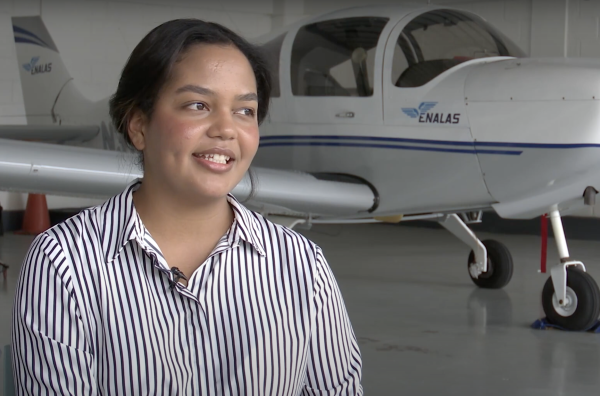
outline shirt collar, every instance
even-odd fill
[[[144,227],[134,207],[132,195],[141,186],[141,179],[136,179],[130,183],[122,193],[111,198],[100,206],[98,214],[100,218],[98,223],[102,224],[102,241],[106,262],[112,262],[120,253],[123,248],[130,240],[135,240],[142,241],[144,234]]]
[[[261,231],[261,226],[256,214],[245,207],[231,194],[228,194],[227,199],[234,212],[234,223],[232,226],[232,237],[237,239],[238,236],[253,246],[256,251],[262,256],[266,256]]]
[[[135,208],[133,201],[133,194],[140,186],[143,179],[137,179],[128,185],[122,193],[111,198],[100,207],[99,215],[102,221],[103,249],[107,263],[113,261],[120,253],[125,245],[131,240],[135,240],[143,246],[145,245],[145,228]],[[260,225],[255,214],[240,204],[233,195],[228,194],[227,199],[234,212],[234,221],[228,233],[231,247],[241,239],[247,242],[262,256],[266,256],[260,232]]]

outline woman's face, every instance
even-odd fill
[[[257,116],[258,105],[256,80],[250,63],[238,49],[232,46],[208,45],[203,44],[190,47],[180,60],[174,65],[172,75],[163,87],[155,103],[153,114],[150,120],[140,113],[135,114],[130,123],[131,140],[137,149],[143,151],[144,161],[144,179],[151,179],[153,183],[167,189],[170,194],[177,194],[197,200],[222,198],[234,188],[248,169],[258,147],[259,135]]]

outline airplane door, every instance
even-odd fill
[[[318,20],[289,31],[282,45],[279,72],[280,92],[287,111],[285,120],[261,127],[261,137],[259,149],[253,163],[258,166],[281,168],[323,174],[349,174],[368,180],[372,180],[377,166],[373,162],[364,137],[375,136],[383,125],[381,74],[385,41],[392,27],[387,17],[366,17],[354,12],[348,16]]]
[[[359,129],[364,132],[365,126],[381,125],[383,121],[382,108],[381,69],[375,65],[381,65],[383,57],[383,40],[387,35],[384,31],[389,18],[375,17],[349,17],[311,23],[300,27],[289,44],[287,55],[282,61],[282,70],[286,71],[289,77],[286,98],[289,121],[300,126],[309,126],[312,134],[321,132],[331,134],[332,126],[343,135]],[[307,131],[297,130],[301,134]],[[314,127],[321,124],[323,128]]]
[[[394,144],[398,146],[396,164],[387,177],[396,181],[394,188],[390,183],[387,193],[412,208],[428,208],[435,207],[441,210],[451,210],[489,204],[492,200],[484,183],[468,121],[464,93],[464,84],[470,69],[460,63],[467,61],[460,51],[463,47],[461,40],[469,40],[470,36],[463,25],[460,12],[446,10],[432,10],[425,12],[409,14],[394,26],[386,43],[383,67],[383,93],[384,127],[387,137],[395,136]]]

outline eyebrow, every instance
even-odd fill
[[[191,92],[207,96],[214,96],[217,94],[212,90],[201,86],[190,84],[188,84],[177,89],[175,93],[177,94],[185,92]],[[239,101],[258,101],[258,97],[256,93],[252,93],[241,94],[236,96],[235,99]]]

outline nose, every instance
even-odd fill
[[[218,138],[224,140],[230,140],[236,138],[236,132],[235,123],[233,118],[233,114],[227,111],[222,111],[213,113],[212,122],[209,128],[207,133],[209,137]]]

